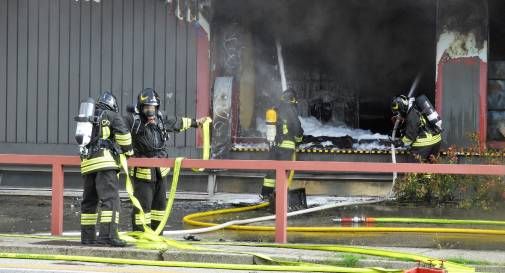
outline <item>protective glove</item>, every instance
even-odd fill
[[[396,138],[393,140],[390,136],[389,141],[392,142],[390,143],[394,145],[394,147],[403,147],[405,146],[403,142],[400,140],[402,139]]]
[[[196,119],[196,123],[198,127],[202,127],[203,123],[207,120],[208,117],[203,117]]]

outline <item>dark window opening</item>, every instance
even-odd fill
[[[503,12],[505,9],[505,2],[498,0],[489,0],[489,58],[488,81],[488,119],[487,140],[505,142],[505,22],[503,19]]]
[[[432,0],[363,0],[359,1],[345,0],[340,1],[328,0],[305,1],[301,0],[214,0],[213,5],[212,27],[214,44],[213,50],[214,76],[233,76],[236,110],[237,138],[262,137],[260,128],[266,110],[277,103],[281,90],[276,44],[276,39],[281,43],[288,87],[295,88],[299,98],[299,109],[302,117],[311,117],[326,125],[365,129],[377,133],[389,135],[392,130],[390,104],[393,95],[407,94],[416,75],[422,72],[422,78],[417,90],[418,95],[425,94],[434,102],[436,45],[435,33],[436,13],[436,2]]]

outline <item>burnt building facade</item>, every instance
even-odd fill
[[[505,126],[505,41],[502,34],[505,24],[499,16],[505,7],[499,0],[366,0],[362,1],[242,0],[183,1],[131,0],[74,1],[70,0],[0,0],[0,110],[0,150],[5,153],[78,154],[73,135],[75,127],[74,118],[80,100],[89,96],[96,97],[100,91],[111,90],[118,98],[122,110],[136,99],[136,94],[144,87],[154,87],[162,96],[162,108],[170,114],[189,116],[214,115],[214,148],[225,152],[231,149],[233,143],[261,143],[264,135],[261,129],[266,109],[275,105],[281,91],[277,45],[281,45],[287,84],[298,92],[300,110],[303,117],[312,117],[324,124],[369,130],[373,133],[391,134],[389,102],[394,95],[407,93],[416,75],[422,74],[416,93],[427,95],[436,106],[444,121],[444,145],[471,146],[476,138],[482,146],[503,147]],[[193,131],[172,138],[174,155],[199,156],[199,138]]]

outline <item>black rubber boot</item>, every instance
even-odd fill
[[[152,220],[151,221],[151,228],[154,232],[156,230],[161,222],[160,221]],[[164,229],[161,232],[162,235]]]
[[[87,225],[81,225],[81,244],[86,245],[96,244],[96,233],[95,226]]]
[[[123,240],[120,239],[118,234],[117,231],[117,224],[106,223],[102,223],[101,222],[99,235],[96,241],[97,244],[106,245],[108,245],[114,247],[123,247],[127,246],[127,242]]]

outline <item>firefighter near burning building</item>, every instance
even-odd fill
[[[156,91],[151,88],[146,88],[140,92],[137,98],[137,105],[128,107],[129,114],[126,118],[127,125],[131,130],[133,142],[133,146],[136,157],[153,158],[167,158],[169,145],[169,133],[174,132],[182,132],[190,128],[195,128],[200,127],[207,118],[196,119],[184,117],[169,117],[162,112],[159,108],[160,104],[160,99]],[[150,167],[134,167],[129,169],[129,174],[133,181],[134,195],[139,201],[143,210],[146,224],[150,226],[155,231],[163,218],[166,207],[167,177],[171,169],[167,167],[148,168]],[[134,208],[132,212],[132,225],[134,231],[143,231],[142,216],[139,210]]]
[[[282,92],[279,106],[275,109],[270,109],[266,111],[267,134],[267,139],[270,144],[269,160],[293,160],[295,155],[297,144],[301,142],[303,137],[303,130],[298,115],[296,94],[294,90],[289,88]],[[275,183],[275,172],[270,170],[264,178],[260,196],[263,199],[268,199],[274,193]]]
[[[83,199],[81,205],[81,244],[103,244],[121,247],[126,245],[125,241],[119,239],[118,230],[120,203],[118,189],[119,156],[131,156],[133,152],[131,134],[118,111],[117,100],[111,92],[107,91],[101,94],[95,104],[93,99],[89,98],[81,102],[79,114],[75,119],[77,123],[76,132],[76,139],[80,147],[81,155],[81,162],[80,167],[84,180]],[[96,225],[98,219],[100,224],[98,238],[96,238]],[[99,218],[97,212],[97,208],[99,203],[101,204]]]
[[[401,144],[411,151],[411,152],[418,161],[425,163],[436,163],[438,156],[442,139],[441,137],[442,127],[442,121],[433,106],[425,95],[421,95],[415,98],[409,98],[403,95],[399,95],[392,99],[391,108],[394,115],[393,119],[398,119],[400,123],[399,130],[399,135],[401,139]]]

